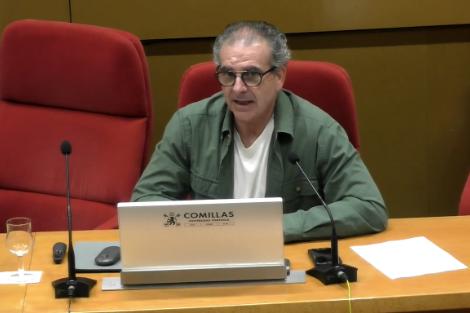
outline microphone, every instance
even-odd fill
[[[72,149],[71,145],[69,141],[65,140],[66,141],[63,141],[60,148],[63,155],[67,157],[71,154],[72,150]]]
[[[357,268],[342,263],[338,254],[338,240],[336,230],[335,222],[330,209],[321,196],[305,172],[300,164],[300,159],[296,153],[290,152],[288,155],[288,160],[294,165],[296,165],[311,187],[325,209],[329,217],[331,225],[331,248],[310,249],[308,252],[315,264],[315,267],[307,271],[308,274],[318,279],[325,285],[332,284],[342,283],[346,281],[353,282],[357,281]]]
[[[69,159],[72,149],[70,142],[65,140],[61,143],[60,150],[65,157],[66,165],[66,189],[67,211],[68,248],[68,277],[53,281],[52,284],[55,290],[55,298],[63,298],[68,297],[72,298],[79,297],[89,297],[89,290],[96,284],[96,280],[82,277],[76,277],[75,256],[72,241],[72,214],[70,197],[70,190]]]

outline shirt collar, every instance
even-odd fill
[[[275,121],[274,130],[277,138],[279,134],[285,134],[292,138],[294,133],[294,118],[293,120],[294,111],[291,102],[289,98],[290,92],[285,90],[281,90],[278,94],[274,111],[274,123]],[[222,138],[225,138],[228,134],[231,137],[234,124],[233,118],[233,114],[228,110],[225,104],[225,115],[222,126]],[[224,101],[223,95],[220,100]]]

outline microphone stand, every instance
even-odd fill
[[[52,282],[53,287],[55,291],[55,298],[63,298],[70,297],[68,298],[81,297],[89,297],[90,289],[96,284],[96,280],[82,277],[76,277],[75,258],[72,236],[72,214],[70,196],[69,166],[69,155],[71,152],[71,146],[68,141],[64,141],[61,146],[61,150],[65,157],[66,163],[66,180],[67,216],[68,238],[68,277],[59,279]]]
[[[300,165],[298,156],[291,152],[288,157],[290,162],[296,165],[306,179],[325,209],[329,217],[332,229],[331,234],[331,248],[310,249],[308,252],[313,261],[314,261],[315,267],[307,271],[307,274],[316,278],[326,285],[333,284],[344,283],[346,280],[350,282],[357,282],[357,268],[341,263],[338,253],[338,240],[336,230],[335,221],[329,208]]]

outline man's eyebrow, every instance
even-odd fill
[[[244,70],[246,71],[255,72],[259,72],[263,71],[259,68],[255,66],[249,66],[251,67],[248,67]]]
[[[261,72],[263,71],[259,68],[255,66],[250,66],[248,67],[243,69],[242,71],[245,72]],[[231,67],[224,66],[220,66],[218,69],[219,72],[235,72],[233,68]]]
[[[233,71],[233,69],[229,67],[225,66],[219,66],[218,71],[220,72],[224,72]]]

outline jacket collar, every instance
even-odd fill
[[[293,139],[294,135],[294,110],[291,103],[289,97],[291,93],[285,90],[281,90],[278,95],[274,112],[274,117],[275,125],[274,130],[276,133],[278,139],[280,135],[286,135]]]

